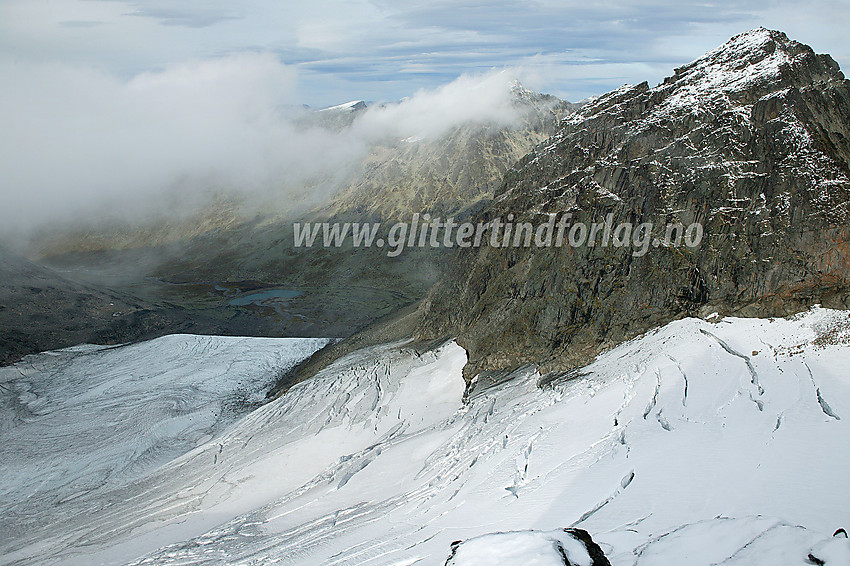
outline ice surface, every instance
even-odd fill
[[[531,563],[551,543],[545,534],[573,525],[588,530],[615,566],[805,564],[809,552],[826,544],[835,564],[844,564],[831,534],[847,524],[850,421],[850,317],[847,312],[818,309],[792,319],[683,319],[611,350],[569,379],[538,388],[538,373],[519,369],[509,381],[463,400],[465,351],[452,341],[425,355],[398,343],[354,352],[273,402],[259,408],[173,461],[59,503],[62,486],[22,480],[14,454],[3,452],[4,491],[14,502],[14,515],[3,515],[33,527],[3,532],[0,562],[26,564],[444,564],[454,540],[477,541],[483,557],[489,540]],[[98,444],[78,439],[73,453],[54,440],[39,450],[45,466],[60,459],[84,462]],[[38,409],[39,398],[17,388],[4,410],[4,445],[29,423],[5,417],[16,403]],[[117,371],[105,358],[86,370],[95,383],[105,382],[98,373]],[[262,357],[248,341],[239,359]],[[29,504],[30,493],[39,500],[56,493],[51,505]],[[74,378],[58,368],[54,383]],[[182,365],[187,373],[199,361],[188,359]],[[130,448],[140,441],[129,435],[124,441]]]
[[[326,344],[328,339],[277,339],[174,335],[139,344],[113,347],[83,346],[28,357],[13,367],[0,368],[0,428],[3,434],[0,446],[0,531],[4,542],[48,526],[53,520],[105,506],[104,494],[145,477],[159,467],[211,440],[230,424],[260,403],[278,375]]]

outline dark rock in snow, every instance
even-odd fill
[[[808,563],[823,566],[833,566],[850,564],[850,541],[844,528],[838,528],[831,539],[827,539],[816,545],[807,556]]]
[[[609,561],[605,556],[601,548],[592,538],[586,530],[574,528],[565,528],[564,531],[583,543],[592,561],[591,566],[611,566]]]
[[[450,557],[445,561],[446,566],[470,566],[498,564],[502,566],[522,565],[539,560],[547,560],[547,564],[554,560],[559,560],[565,566],[611,566],[598,544],[594,542],[588,532],[582,529],[565,528],[559,531],[521,531],[490,533],[463,541],[454,541],[451,545]]]

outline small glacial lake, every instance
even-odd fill
[[[269,299],[290,299],[301,295],[302,291],[281,289],[271,289],[248,294],[232,299],[228,304],[235,306],[246,306],[250,304],[257,304]]]

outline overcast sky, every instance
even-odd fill
[[[283,2],[276,0],[0,0],[0,236],[21,234],[63,222],[86,223],[115,216],[146,219],[167,212],[181,214],[223,193],[275,198],[279,202],[325,198],[377,140],[431,137],[461,123],[513,123],[508,82],[516,76],[528,87],[574,101],[607,92],[626,83],[659,82],[676,67],[694,59],[738,33],[759,26],[780,29],[818,51],[831,53],[846,70],[850,65],[850,2],[822,0],[799,2],[738,0],[733,2],[583,0],[416,2],[405,0]],[[291,113],[302,104],[321,107],[354,100],[403,102],[385,107],[374,106],[358,118],[357,127],[343,132],[300,128]]]
[[[618,87],[624,83],[659,82],[674,67],[693,59],[739,32],[761,25],[782,30],[820,52],[830,52],[845,69],[850,65],[849,2],[845,0],[695,2],[691,0],[595,0],[489,1],[331,0],[304,2],[269,0],[0,0],[0,52],[22,65],[49,62],[94,67],[124,78],[191,60],[216,58],[242,51],[267,51],[296,70],[299,102],[321,107],[350,99],[393,100],[452,80],[462,74],[503,67],[521,67],[532,86],[574,101]]]

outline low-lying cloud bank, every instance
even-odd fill
[[[340,131],[303,123],[304,110],[298,103],[298,73],[269,54],[245,53],[214,60],[174,65],[159,72],[139,74],[126,81],[93,69],[61,65],[23,66],[7,59],[0,62],[0,132],[0,225],[0,237],[23,236],[46,226],[104,219],[131,220],[196,209],[222,193],[288,202],[324,199],[334,183],[376,143],[388,139],[437,136],[464,122],[511,124],[519,118],[508,86],[512,76],[504,71],[460,78],[437,89],[419,92],[401,102],[374,106],[361,114],[352,126]]]

